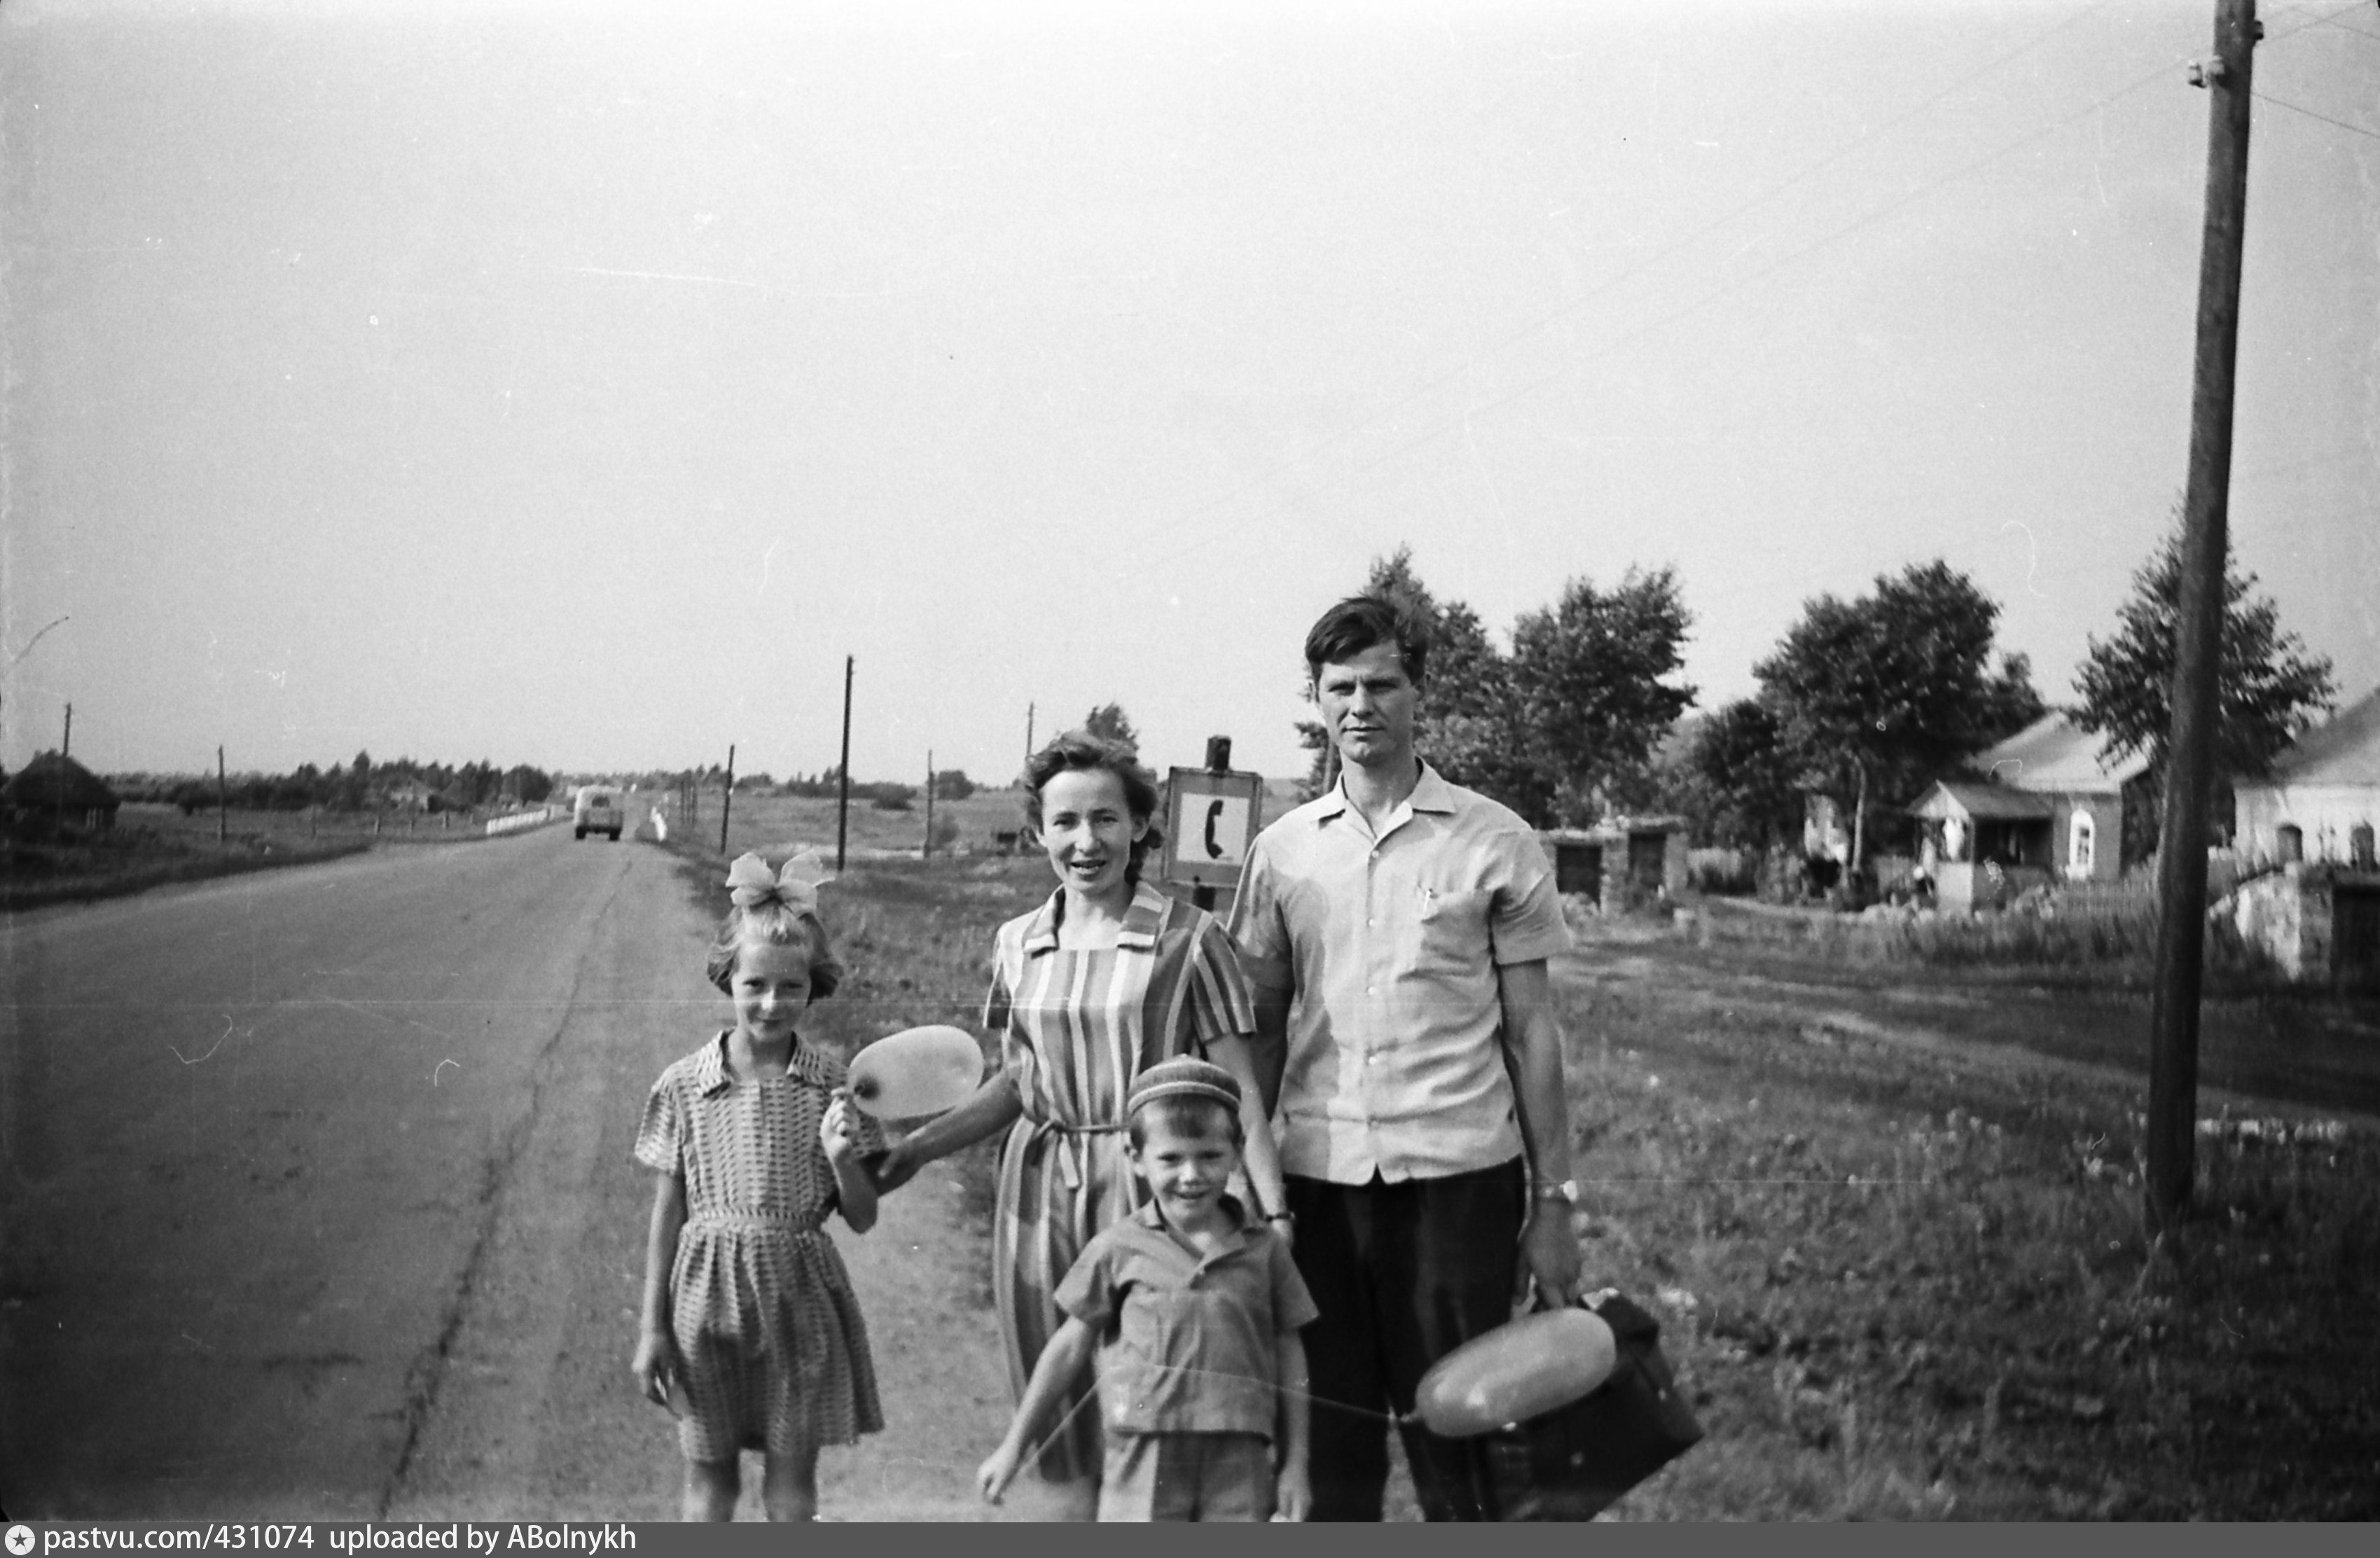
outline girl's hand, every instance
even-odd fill
[[[837,1089],[821,1119],[820,1132],[820,1144],[831,1163],[840,1166],[855,1149],[854,1126],[851,1117],[852,1105],[847,1089]]]
[[[1001,1446],[978,1468],[977,1479],[981,1494],[990,1504],[1001,1504],[1005,1491],[1018,1472],[1021,1456],[1020,1446],[1004,1440]]]
[[[672,1390],[679,1384],[680,1364],[674,1340],[665,1332],[647,1331],[640,1336],[631,1365],[631,1370],[645,1398],[668,1407]]]

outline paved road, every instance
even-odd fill
[[[0,1053],[6,1246],[0,1443],[10,1514],[370,1516],[384,1507],[414,1452],[468,1294],[489,1260],[494,1212],[559,1079],[602,1059],[611,997],[633,990],[649,1030],[656,1000],[708,1006],[697,966],[659,982],[606,963],[606,951],[691,913],[660,853],[638,845],[581,844],[553,829],[466,847],[395,851],[7,921]]]
[[[628,1160],[637,1110],[652,1078],[724,1013],[698,968],[710,922],[662,851],[545,831],[480,844],[397,851],[0,921],[6,990],[0,1037],[0,1499],[10,1516],[389,1518],[674,1518],[680,1473],[668,1420],[627,1384],[649,1183]],[[983,1518],[969,1475],[1004,1425],[1007,1391],[952,1186],[928,1178],[895,1199],[866,1240],[837,1227],[869,1319],[891,1423],[886,1434],[825,1458],[822,1492],[830,1518]],[[1029,1518],[1038,1507],[1029,1490],[997,1516]]]

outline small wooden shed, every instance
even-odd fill
[[[45,752],[35,756],[0,789],[0,807],[5,807],[16,827],[94,831],[113,827],[121,801],[110,787],[80,764],[60,752]]]
[[[2057,808],[2050,796],[1985,782],[1943,780],[1931,785],[1908,809],[1922,825],[1921,869],[1932,875],[1937,904],[1945,911],[2001,907],[2025,888],[2049,882],[2052,875],[2053,829]]]
[[[1635,904],[1679,894],[1686,885],[1688,848],[1685,819],[1672,815],[1613,818],[1587,829],[1549,829],[1540,833],[1540,840],[1554,866],[1558,892],[1591,898],[1605,912],[1620,912]]]

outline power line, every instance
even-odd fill
[[[2252,91],[2251,95],[2257,100],[2345,130],[2372,139],[2380,139],[2380,132],[2343,121],[2271,96],[2262,91]]]

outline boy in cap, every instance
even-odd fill
[[[1100,1521],[1304,1519],[1308,1507],[1306,1367],[1298,1331],[1318,1313],[1283,1239],[1225,1191],[1241,1163],[1240,1088],[1229,1070],[1193,1057],[1178,1057],[1143,1071],[1128,1099],[1128,1157],[1152,1194],[1149,1204],[1095,1237],[1056,1290],[1057,1302],[1069,1317],[1041,1354],[1006,1438],[978,1472],[984,1496],[996,1503],[1043,1435],[1058,1405],[1096,1350],[1106,1448],[1098,1515]]]

